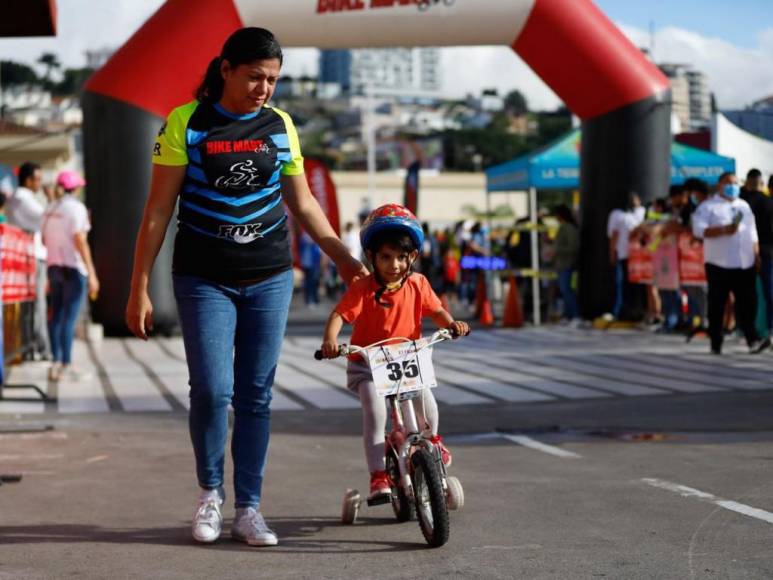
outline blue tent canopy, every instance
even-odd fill
[[[540,150],[490,168],[486,172],[487,192],[527,190],[531,188],[542,189],[579,189],[581,130],[575,129]],[[671,184],[679,184],[691,177],[697,177],[711,184],[716,183],[720,174],[727,171],[735,172],[735,160],[673,141],[671,152]]]

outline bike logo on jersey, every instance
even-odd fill
[[[227,225],[221,225],[218,234],[219,237],[229,239],[240,244],[245,244],[264,237],[260,229],[263,223],[253,223],[255,224]]]
[[[235,163],[231,166],[229,175],[221,176],[215,180],[214,185],[219,188],[238,190],[258,187],[263,186],[258,169],[254,165],[253,160],[246,160]]]

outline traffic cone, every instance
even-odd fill
[[[478,297],[480,306],[478,311],[479,323],[483,326],[489,326],[493,325],[494,321],[493,313],[491,303],[488,295],[487,282],[485,277],[485,273],[480,272],[478,282]]]
[[[522,327],[524,323],[524,319],[517,283],[515,277],[511,275],[509,283],[509,288],[504,308],[502,327],[511,327],[518,328]]]
[[[488,298],[486,297],[483,302],[479,322],[482,326],[492,326],[494,323],[494,319],[491,304]]]

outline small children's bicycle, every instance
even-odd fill
[[[365,347],[340,345],[339,357],[361,352],[371,367],[378,394],[387,399],[391,413],[391,430],[386,436],[386,469],[391,485],[391,494],[367,501],[369,506],[391,503],[396,519],[401,522],[409,521],[416,514],[423,536],[431,547],[440,547],[448,541],[450,529],[448,510],[458,510],[464,506],[464,491],[458,478],[448,475],[442,459],[440,446],[431,442],[431,433],[419,427],[412,400],[420,397],[424,389],[437,386],[431,360],[432,345],[452,338],[451,331],[443,329],[426,338],[413,341],[400,337],[384,340]],[[360,494],[356,489],[347,489],[342,506],[342,521],[346,524],[354,524],[362,503]],[[323,354],[318,350],[314,357],[320,360]],[[385,345],[396,340],[405,341],[397,344]]]

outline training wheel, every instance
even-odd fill
[[[347,489],[343,499],[341,517],[342,523],[348,525],[353,524],[356,520],[361,502],[360,493],[355,489]]]
[[[450,510],[459,510],[463,508],[464,504],[464,491],[461,482],[457,477],[451,476],[446,478],[447,490],[447,508]]]

